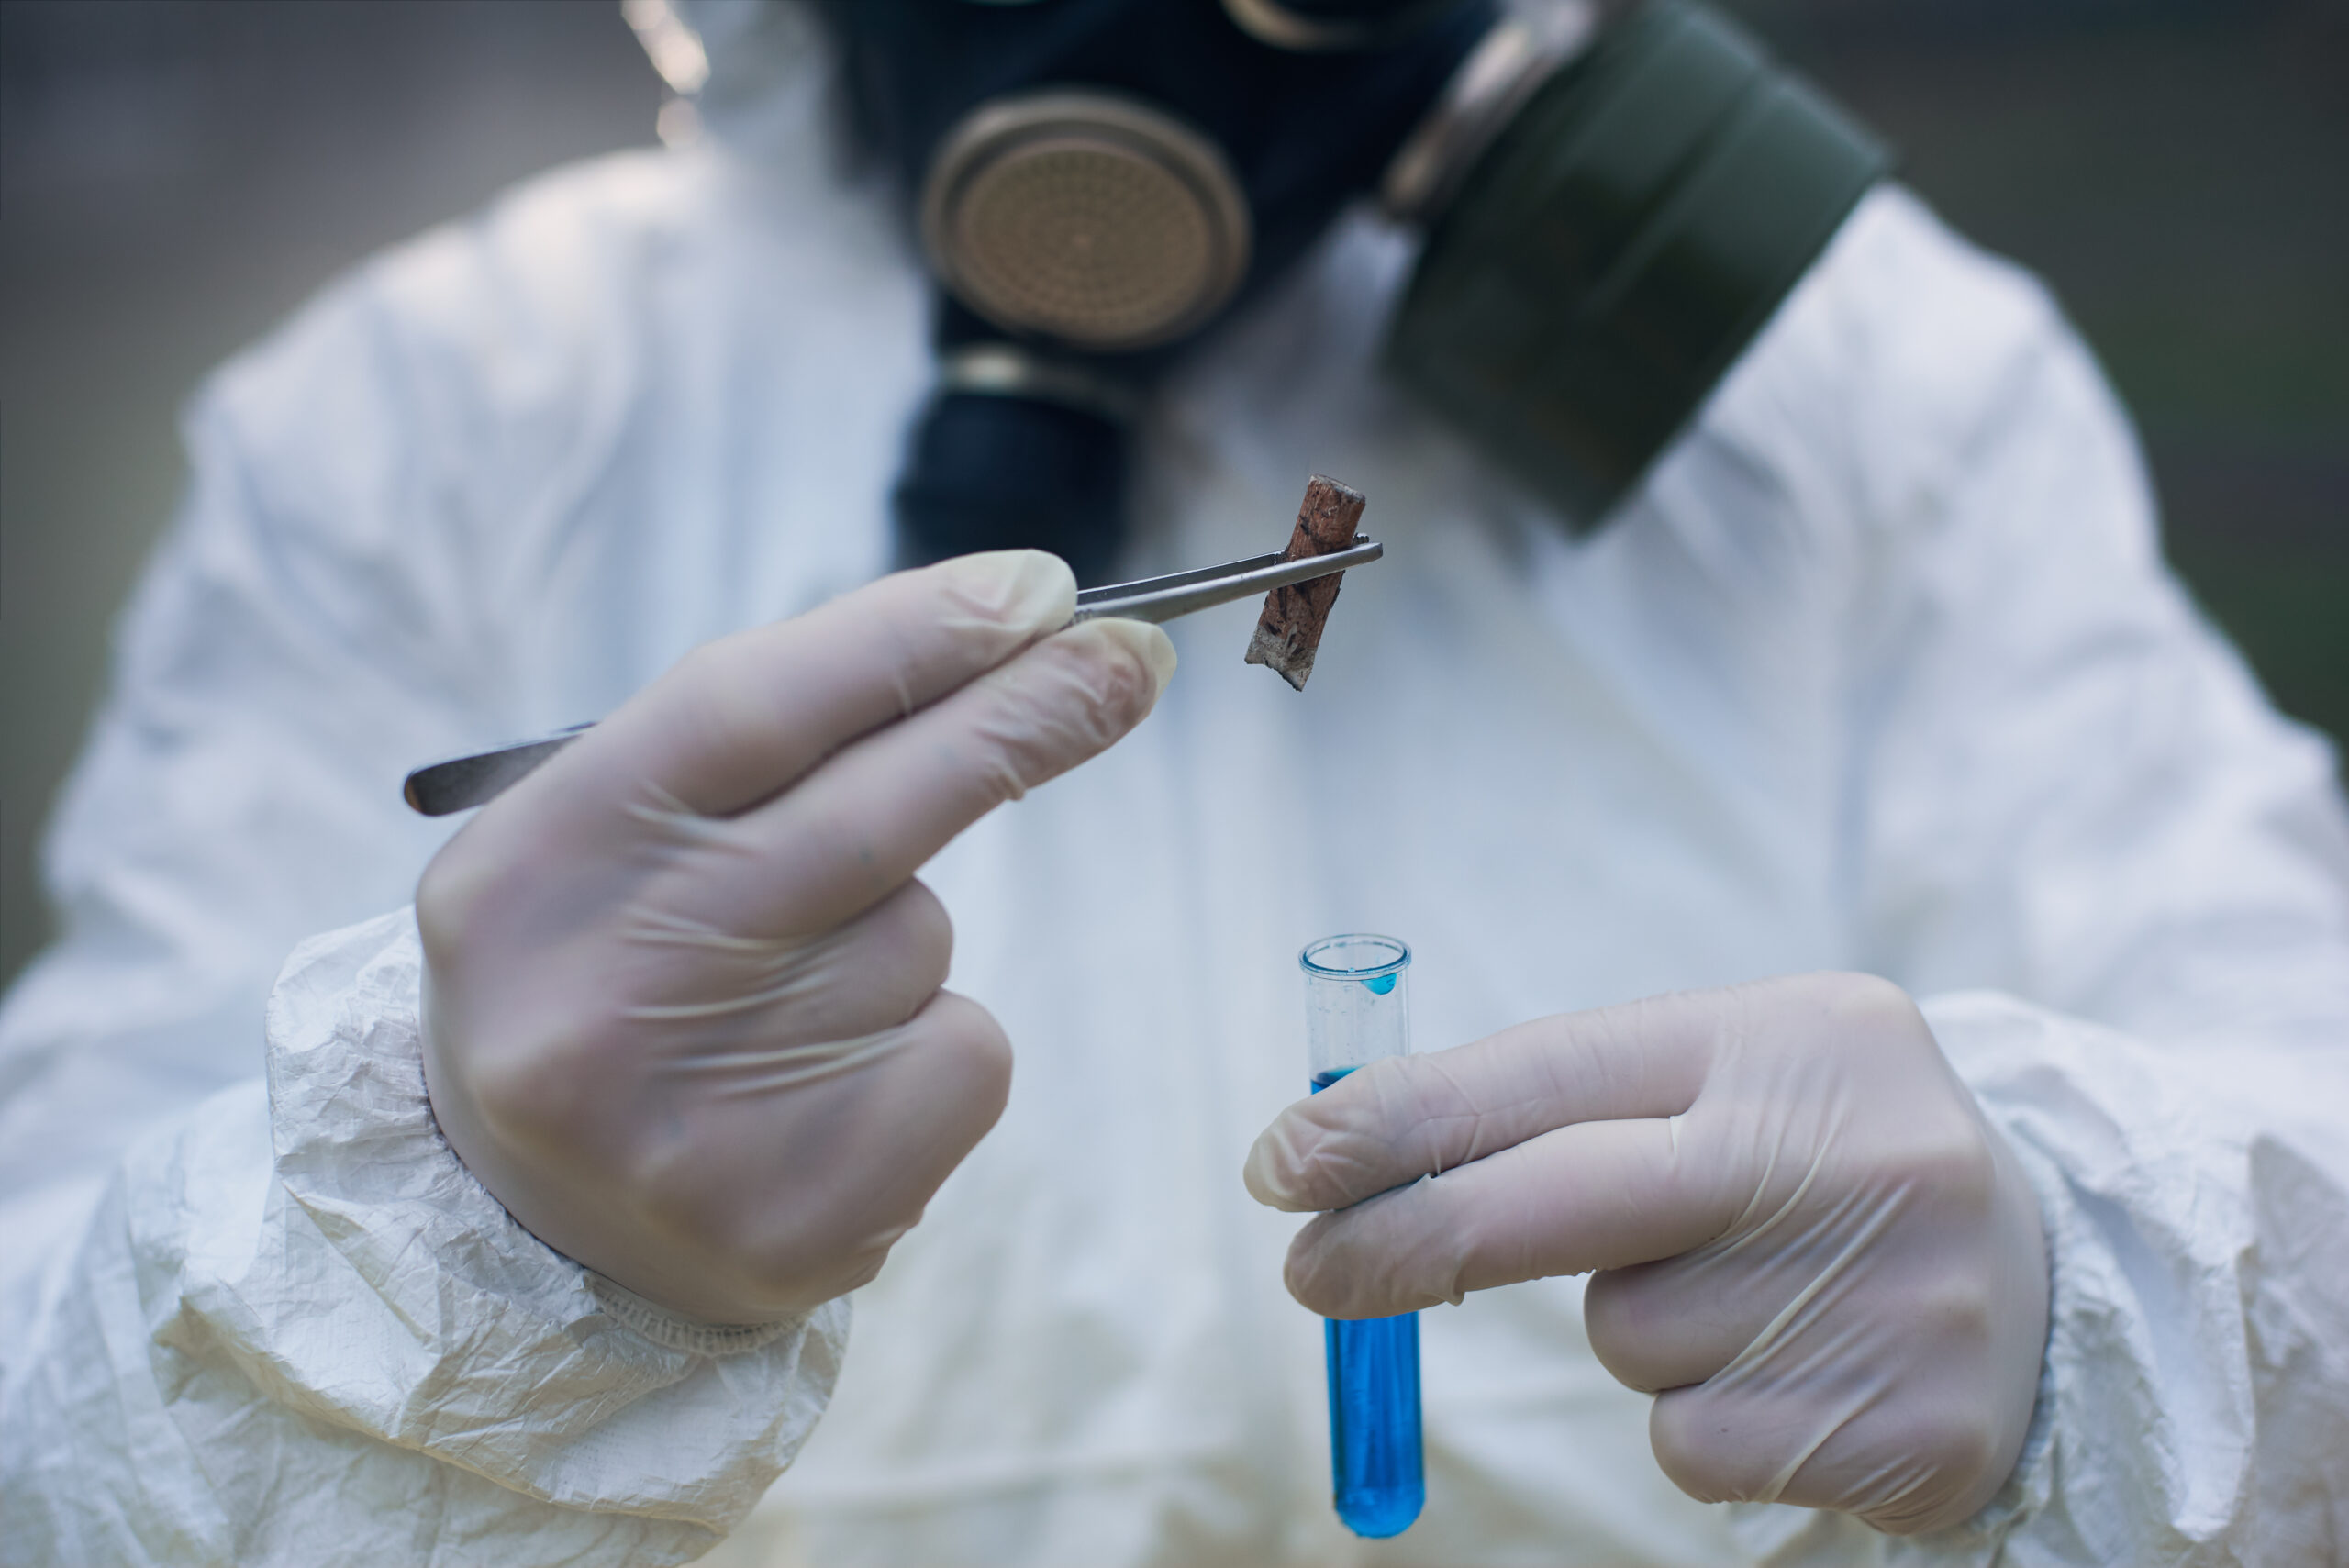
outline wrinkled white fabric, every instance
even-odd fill
[[[718,1329],[668,1312],[555,1255],[504,1212],[448,1149],[426,1098],[417,1009],[422,960],[412,917],[406,910],[302,944],[270,997],[268,1082],[231,1086],[129,1149],[34,1329],[51,1354],[9,1366],[6,1557],[28,1563],[675,1562],[700,1557],[754,1504],[815,1423],[835,1375],[849,1314],[844,1299],[760,1328]]]
[[[1364,490],[1387,560],[1350,577],[1307,695],[1244,665],[1245,606],[1177,624],[1184,667],[1150,721],[1108,755],[977,825],[924,873],[955,919],[954,984],[1000,1019],[1018,1056],[1008,1109],[857,1299],[858,1339],[815,1437],[714,1562],[1139,1563],[1928,1562],[2321,1562],[2349,1540],[2342,1452],[2349,836],[2326,747],[2277,718],[2159,564],[2141,466],[2110,393],[2043,293],[1889,188],[1870,197],[1692,428],[1608,528],[1581,542],[1381,380],[1370,362],[1408,244],[1359,221],[1189,362],[1152,417],[1140,456],[1137,573],[1273,549],[1316,468]],[[880,573],[900,438],[928,378],[921,278],[886,210],[783,135],[755,170],[717,150],[618,157],[555,174],[366,267],[217,378],[191,414],[192,495],[124,623],[116,688],[59,816],[48,863],[68,929],[0,1017],[7,1283],[6,1484],[167,1540],[254,1540],[302,1492],[304,1541],[456,1562],[472,1547],[433,1522],[457,1466],[351,1468],[320,1429],[240,1420],[223,1349],[176,1391],[223,1456],[198,1485],[156,1382],[113,1381],[152,1355],[134,1279],[100,1261],[95,1186],[168,1231],[234,1207],[269,1160],[255,1093],[197,1123],[237,1157],[159,1190],[124,1155],[212,1091],[255,1078],[269,980],[298,940],[402,905],[445,828],[406,816],[396,785],[416,762],[607,713],[696,643],[817,604]],[[1556,1011],[1801,969],[1873,970],[1921,995],[1940,1043],[2026,1162],[2052,1243],[2053,1332],[2034,1425],[2010,1485],[1966,1527],[1895,1543],[1841,1516],[1694,1504],[1649,1455],[1646,1407],[1590,1357],[1570,1280],[1508,1287],[1423,1318],[1431,1501],[1419,1525],[1376,1549],[1351,1542],[1329,1514],[1319,1327],[1280,1286],[1291,1221],[1251,1204],[1236,1176],[1253,1135],[1303,1088],[1295,951],[1322,933],[1387,929],[1414,943],[1415,1036],[1443,1045]],[[710,1485],[668,1435],[607,1451],[648,1491]],[[68,1367],[106,1407],[38,1405],[29,1391]],[[500,1537],[497,1561],[560,1560],[554,1523],[543,1547]],[[249,1289],[291,1304],[292,1276],[259,1271]],[[518,1397],[517,1429],[562,1419]],[[443,1334],[478,1327],[457,1292]],[[444,1391],[407,1392],[428,1423]],[[370,1333],[353,1360],[396,1361]]]

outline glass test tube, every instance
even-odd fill
[[[1381,1538],[1396,1535],[1414,1522],[1424,1504],[1417,1314],[1380,1318],[1324,1321],[1335,1508],[1342,1521],[1360,1537]],[[1317,1094],[1360,1065],[1409,1051],[1407,974],[1411,957],[1407,944],[1384,935],[1349,934],[1324,938],[1305,947],[1298,959],[1307,979],[1308,1045],[1312,1090]]]

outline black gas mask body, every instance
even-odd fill
[[[1085,583],[1107,580],[1122,545],[1129,427],[1175,356],[1299,259],[1350,202],[1375,195],[1396,217],[1426,226],[1427,240],[1386,346],[1388,368],[1555,505],[1572,527],[1593,525],[1639,480],[1885,167],[1879,146],[1724,20],[1684,0],[1652,0],[1613,21],[1589,0],[1505,7],[1489,0],[826,0],[818,7],[840,42],[857,136],[903,180],[936,284],[939,384],[913,431],[895,498],[900,557],[907,564],[976,550],[1033,546],[1063,555]]]

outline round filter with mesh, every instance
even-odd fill
[[[1228,298],[1246,269],[1250,239],[1246,205],[1231,174],[1214,145],[1171,117],[1135,103],[1098,94],[1052,92],[990,103],[949,134],[926,181],[922,215],[925,243],[941,281],[976,313],[1007,328],[1044,334],[1088,350],[1134,349],[1174,339],[1205,322]]]

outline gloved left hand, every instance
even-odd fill
[[[2048,1270],[2036,1202],[2012,1151],[1949,1066],[1913,1003],[1889,982],[1820,973],[1540,1019],[1453,1051],[1377,1062],[1288,1109],[1257,1140],[1244,1173],[1252,1195],[1283,1210],[1325,1210],[1292,1243],[1286,1282],[1300,1303],[1333,1318],[1404,1313],[1514,1281],[1594,1271],[1584,1306],[1591,1347],[1610,1373],[1655,1399],[1651,1440],[1664,1473],[1698,1499],[1775,1501],[1852,1513],[1894,1534],[1957,1524],[1987,1503],[2014,1466],[2032,1411],[2048,1318]]]

